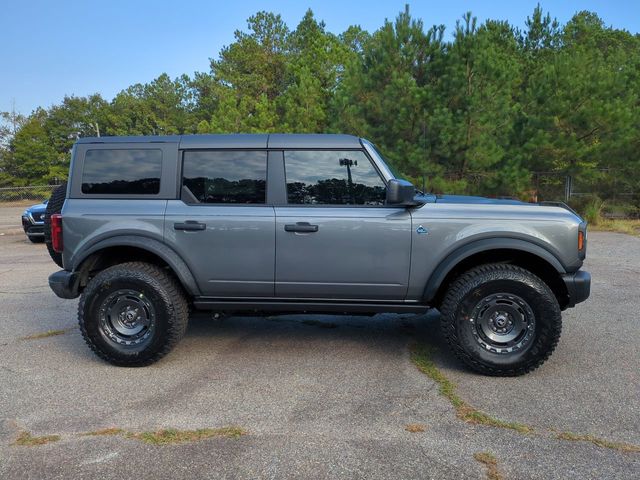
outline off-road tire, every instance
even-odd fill
[[[441,315],[441,332],[454,353],[462,362],[475,371],[489,376],[519,376],[534,370],[547,360],[557,346],[561,333],[561,311],[556,297],[547,285],[537,276],[525,269],[509,264],[488,264],[471,269],[457,278],[449,288],[440,307]],[[518,350],[507,353],[498,353],[482,343],[478,333],[477,319],[473,318],[482,302],[492,297],[499,297],[501,293],[511,294],[523,300],[527,310],[534,315],[534,329],[527,343]]]
[[[175,278],[165,270],[155,265],[141,262],[129,262],[107,268],[91,279],[81,295],[78,308],[78,319],[81,332],[88,346],[101,358],[114,365],[130,367],[140,367],[154,363],[167,354],[179,341],[186,331],[188,320],[188,304],[181,286]],[[140,292],[140,297],[150,304],[154,312],[153,329],[149,328],[149,336],[145,341],[137,345],[127,345],[117,342],[114,337],[110,338],[104,327],[104,302],[114,295],[122,291]]]
[[[50,256],[55,263],[62,268],[63,267],[62,254],[53,250],[52,246],[51,231],[51,215],[56,214],[61,212],[65,200],[67,187],[67,183],[65,182],[54,189],[47,205],[44,217],[44,240]]]

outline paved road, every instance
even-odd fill
[[[0,207],[0,236],[20,233],[23,231],[21,223],[21,215],[27,207],[25,206],[16,206],[4,207]]]
[[[297,316],[211,320],[204,316],[193,317],[184,341],[162,362],[140,370],[108,366],[91,354],[74,325],[77,302],[58,299],[47,289],[46,278],[56,267],[48,259],[44,246],[31,244],[21,235],[0,236],[0,478],[102,478],[106,479],[141,478],[485,478],[486,467],[474,459],[475,452],[492,452],[504,478],[637,478],[640,471],[640,453],[627,453],[589,443],[555,439],[554,431],[569,431],[611,441],[640,445],[640,322],[640,239],[617,234],[592,233],[587,268],[594,274],[593,295],[587,303],[565,313],[564,334],[557,351],[543,367],[524,377],[506,379],[482,377],[461,369],[442,344],[436,330],[437,313],[421,316],[378,315],[372,318],[354,317]],[[407,347],[416,340],[439,349],[435,362],[443,373],[458,385],[458,394],[470,404],[498,418],[532,425],[537,433],[528,436],[506,429],[465,423],[458,419],[450,403],[438,393],[437,385],[412,365]],[[239,438],[211,438],[193,443],[157,446],[120,436],[81,436],[85,432],[114,426],[134,433],[168,427],[184,430],[230,426],[245,428],[248,434]],[[35,436],[60,434],[60,441],[39,446],[12,445],[21,430]],[[33,340],[21,338],[52,329],[70,329],[66,334]],[[425,425],[425,432],[409,433],[404,427],[413,423]]]

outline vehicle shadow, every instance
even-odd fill
[[[434,358],[438,363],[453,369],[462,368],[450,352],[440,333],[439,325],[440,315],[435,309],[423,315],[403,314],[378,314],[371,316],[306,315],[302,314],[263,316],[232,316],[215,319],[208,313],[195,312],[190,318],[188,330],[183,341],[188,343],[190,351],[202,349],[208,350],[214,348],[211,342],[221,341],[235,345],[235,348],[248,348],[248,344],[278,344],[279,348],[289,345],[293,349],[304,351],[304,346],[318,345],[324,342],[355,343],[368,348],[382,350],[385,354],[406,355],[413,344],[420,344],[433,352]]]

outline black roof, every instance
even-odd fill
[[[98,143],[179,143],[180,148],[185,149],[216,148],[350,148],[361,148],[360,139],[356,136],[341,134],[206,134],[204,135],[138,136],[86,137],[78,139],[77,143],[81,144]]]

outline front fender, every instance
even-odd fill
[[[560,274],[566,274],[566,269],[555,255],[548,250],[534,243],[522,239],[501,237],[502,238],[485,238],[469,242],[457,248],[446,256],[438,265],[429,278],[425,287],[423,295],[423,300],[428,303],[435,297],[440,287],[449,273],[462,261],[471,256],[479,253],[494,250],[510,250],[523,251],[534,255],[545,261],[553,267]]]

